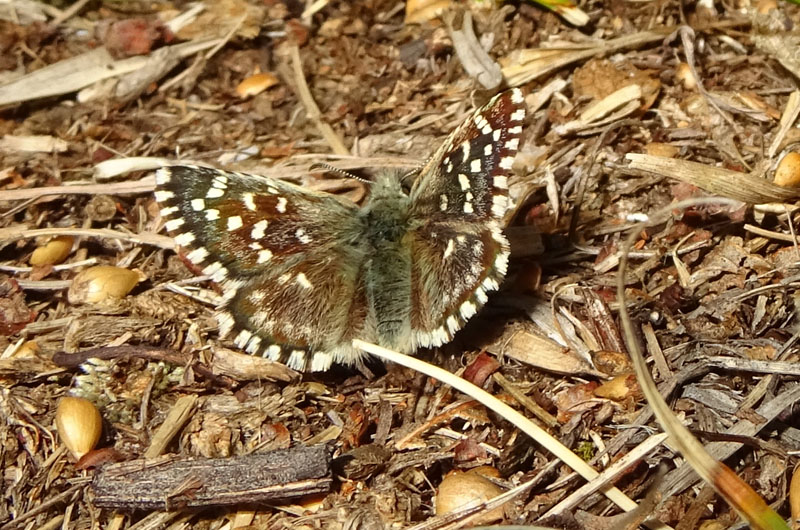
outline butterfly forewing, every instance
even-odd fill
[[[350,320],[348,302],[360,299],[357,283],[366,251],[360,241],[361,228],[356,206],[340,201],[332,195],[317,193],[274,179],[192,166],[171,166],[158,170],[156,195],[166,227],[190,262],[221,285],[224,302],[218,315],[221,335],[236,329],[235,340],[242,349],[286,361],[294,367],[304,368],[307,362],[326,363],[339,358],[335,347],[343,341],[350,342],[356,333],[364,333],[365,318]],[[309,361],[311,350],[321,354],[315,361]]]
[[[426,220],[413,234],[412,298],[414,302],[411,313],[414,342],[422,346],[437,346],[450,340],[455,332],[487,301],[487,292],[496,290],[506,273],[509,247],[501,228],[501,221],[510,207],[508,196],[508,181],[515,156],[519,148],[525,109],[523,96],[517,88],[496,96],[464,121],[445,141],[422,170],[411,191],[413,217]]]
[[[490,219],[502,219],[508,209],[508,179],[515,156],[519,148],[525,111],[524,98],[518,88],[496,95],[485,105],[477,110],[452,132],[421,171],[411,190],[412,214],[435,221],[481,222]]]

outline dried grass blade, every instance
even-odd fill
[[[636,153],[628,153],[625,158],[631,162],[626,168],[635,170],[644,171],[677,179],[694,185],[704,190],[719,196],[751,204],[792,201],[800,197],[800,189],[783,188],[752,174],[734,171],[689,161]]]

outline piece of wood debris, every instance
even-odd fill
[[[48,153],[65,152],[68,148],[68,142],[49,135],[36,135],[24,136],[4,135],[0,142],[0,152],[6,151],[7,152],[15,151],[20,152],[39,152]]]
[[[0,106],[18,103],[46,97],[55,96],[76,92],[99,81],[120,76],[140,69],[147,65],[151,56],[138,56],[120,60],[115,60],[104,47],[66,59],[32,72],[4,85],[0,86]],[[220,39],[187,42],[167,47],[169,54],[182,58],[215,46]]]
[[[485,51],[474,32],[471,12],[467,11],[464,15],[461,29],[457,30],[453,29],[452,24],[454,16],[445,17],[445,21],[452,40],[454,48],[459,59],[467,74],[474,78],[487,90],[491,90],[499,86],[503,79],[503,75],[500,66]]]
[[[540,369],[560,374],[573,375],[585,374],[600,375],[594,368],[567,349],[551,340],[524,330],[512,330],[486,348],[487,351],[496,355],[503,355]]]
[[[305,495],[328,492],[331,486],[330,453],[325,445],[276,450],[266,453],[218,459],[196,459],[167,456],[152,460],[137,460],[104,466],[91,482],[95,506],[131,510],[171,510],[187,508],[236,505],[283,501]]]

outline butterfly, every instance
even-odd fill
[[[335,363],[354,365],[363,361],[362,353],[350,344],[356,338],[405,353],[445,344],[487,301],[487,293],[497,290],[508,269],[509,245],[500,223],[509,209],[508,180],[521,137],[526,110],[521,90],[514,89],[498,94],[459,125],[418,172],[408,192],[401,185],[401,174],[394,171],[379,171],[370,186],[368,199],[362,207],[332,194],[315,192],[278,179],[187,165],[166,166],[157,170],[155,195],[166,228],[187,260],[221,286],[222,298],[217,315],[221,338],[234,333],[234,343],[245,351],[281,361],[298,370],[323,371]]]

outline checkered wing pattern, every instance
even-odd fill
[[[221,286],[224,301],[217,314],[221,336],[233,334],[235,343],[244,350],[284,362],[295,368],[327,369],[331,362],[347,360],[350,349],[341,352],[337,347],[365,334],[363,327],[366,322],[364,291],[358,284],[358,274],[366,254],[359,242],[363,228],[357,215],[358,208],[329,194],[318,193],[275,179],[193,166],[170,166],[158,170],[156,195],[168,231],[173,237],[187,260]]]
[[[298,369],[325,370],[334,362],[352,365],[360,362],[361,354],[350,345],[355,337],[409,353],[421,346],[437,346],[446,342],[487,301],[487,293],[497,289],[506,272],[509,249],[500,224],[508,209],[508,179],[519,144],[525,111],[523,97],[518,89],[500,94],[467,118],[448,138],[419,173],[409,195],[403,191],[396,174],[383,172],[375,176],[367,203],[361,208],[327,193],[317,193],[274,179],[192,166],[168,166],[157,171],[155,196],[167,228],[189,263],[220,285],[223,299],[218,312],[220,335],[233,335],[235,344],[247,352],[264,355]]]
[[[454,333],[487,301],[487,292],[496,290],[506,273],[509,250],[508,242],[502,232],[502,220],[509,209],[508,180],[521,139],[522,125],[526,113],[523,95],[517,88],[498,95],[476,111],[451,134],[423,168],[411,191],[411,218],[425,219],[411,235],[412,273],[411,281],[413,301],[411,319],[414,341],[419,346],[437,346],[450,340]]]

